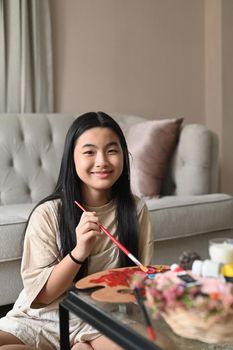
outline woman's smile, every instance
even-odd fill
[[[112,171],[108,171],[104,170],[106,171],[95,171],[90,173],[101,179],[104,179],[109,177],[110,175],[111,177]]]
[[[82,182],[83,190],[90,192],[94,195],[95,191],[100,191],[108,197],[112,187],[121,175],[123,168],[123,153],[118,135],[111,129],[106,127],[94,127],[84,132],[77,140],[74,151],[74,160],[77,174]]]

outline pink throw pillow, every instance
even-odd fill
[[[174,150],[179,133],[183,118],[176,119],[149,120],[128,126],[123,128],[131,157],[131,181],[133,193],[141,197],[158,197],[161,191],[162,181],[166,173],[170,157]]]

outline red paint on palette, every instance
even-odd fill
[[[134,272],[145,274],[140,268],[137,268],[133,269],[127,268],[125,269],[120,271],[114,270],[109,270],[109,273],[106,274],[98,278],[91,279],[90,282],[93,283],[105,283],[107,286],[112,287],[118,286],[120,285],[128,287],[129,285],[129,281],[132,275],[136,273]]]
[[[122,286],[129,287],[129,283],[131,279],[131,278],[135,273],[145,275],[145,277],[149,274],[151,274],[165,271],[168,268],[160,267],[156,268],[151,266],[146,266],[148,267],[148,271],[149,272],[145,273],[138,267],[132,268],[126,268],[122,270],[118,271],[119,270],[109,270],[109,272],[97,278],[90,279],[90,281],[88,282],[100,284],[103,283],[110,287],[113,287],[121,285]]]

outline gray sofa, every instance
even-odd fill
[[[194,124],[182,126],[176,148],[169,163],[169,170],[163,183],[162,198],[145,198],[150,212],[152,224],[155,247],[153,263],[165,263],[169,264],[177,261],[180,254],[187,249],[195,250],[204,257],[208,255],[207,247],[209,238],[221,236],[233,237],[233,199],[229,195],[217,193],[218,153],[218,141],[216,136],[203,125]],[[0,114],[0,286],[0,305],[13,303],[22,287],[22,283],[20,275],[20,266],[24,233],[27,220],[31,210],[39,200],[52,192],[57,178],[62,153],[65,134],[75,115],[58,113],[54,114]],[[140,117],[116,114],[112,116],[122,125],[130,125],[145,120]]]

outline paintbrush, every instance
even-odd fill
[[[153,341],[156,340],[156,334],[152,326],[152,324],[149,316],[147,311],[142,297],[140,292],[139,288],[135,287],[134,290],[134,294],[136,298],[138,304],[144,316],[145,321],[146,323],[148,338]]]
[[[142,271],[146,273],[147,271],[148,273],[148,268],[141,263],[134,255],[130,253],[128,249],[121,244],[103,225],[99,224],[99,228],[115,243],[122,252],[138,266],[139,266]],[[75,201],[75,204],[84,212],[86,212],[86,210],[79,202]]]

